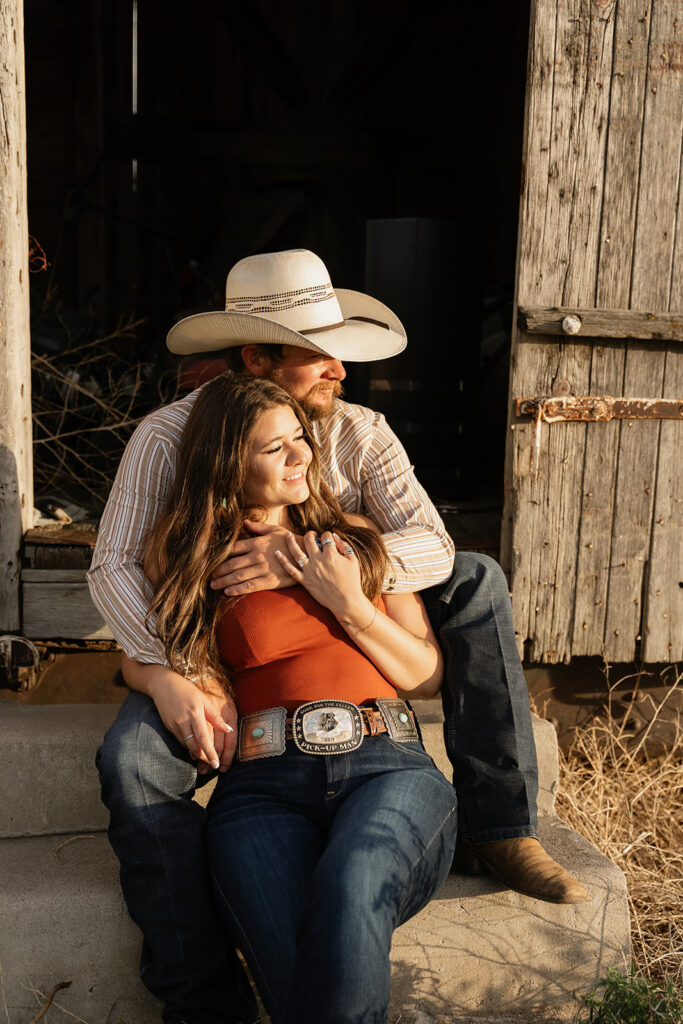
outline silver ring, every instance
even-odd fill
[[[354,553],[354,549],[349,545],[346,545],[344,551],[345,554],[350,555]]]
[[[307,558],[303,557],[297,561],[296,564],[298,566],[299,570],[302,570],[304,565],[306,564]]]
[[[186,742],[191,739],[194,739],[194,733],[190,733],[188,736],[184,737],[184,742]]]
[[[334,540],[330,538],[329,538],[322,541],[322,546],[333,545],[334,547],[335,543]]]

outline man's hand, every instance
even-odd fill
[[[257,591],[278,589],[294,585],[295,581],[285,569],[276,556],[276,551],[283,548],[288,531],[281,527],[246,520],[244,526],[253,536],[239,540],[234,544],[232,556],[219,566],[213,576],[210,585],[215,590],[223,589],[227,596],[237,596]]]

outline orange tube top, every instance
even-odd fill
[[[257,592],[242,598],[226,611],[218,623],[217,639],[220,655],[231,675],[238,712],[244,714],[278,706],[292,710],[307,701],[321,699],[343,699],[359,705],[379,697],[396,697],[396,690],[352,641],[329,610],[320,605],[301,585],[284,589]],[[381,598],[377,607],[385,609]]]

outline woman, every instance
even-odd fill
[[[273,1024],[386,1022],[389,992],[389,954],[393,929],[424,906],[445,878],[452,860],[456,823],[454,791],[424,752],[409,708],[395,691],[426,697],[439,692],[443,661],[422,604],[416,594],[380,597],[387,559],[378,533],[365,517],[344,514],[324,482],[306,418],[294,400],[270,380],[224,375],[204,387],[185,427],[174,488],[148,547],[147,573],[159,583],[151,613],[173,668],[195,672],[200,686],[219,678],[234,696],[240,716],[238,756],[230,771],[220,776],[209,806],[207,846],[219,909],[227,928],[247,960]],[[248,517],[289,530],[279,558],[293,580],[293,587],[220,601],[208,585],[214,569],[227,557]]]

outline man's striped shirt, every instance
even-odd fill
[[[384,585],[387,592],[414,592],[444,581],[452,571],[454,547],[437,512],[415,476],[403,447],[380,414],[361,406],[338,401],[329,416],[313,424],[326,479],[345,512],[367,514],[381,529],[392,567]],[[175,472],[182,431],[199,390],[145,418],[133,434],[125,450],[100,526],[88,580],[92,597],[125,653],[139,662],[168,664],[162,643],[147,630],[145,623],[153,592],[142,566],[145,549],[152,527],[165,504]]]

